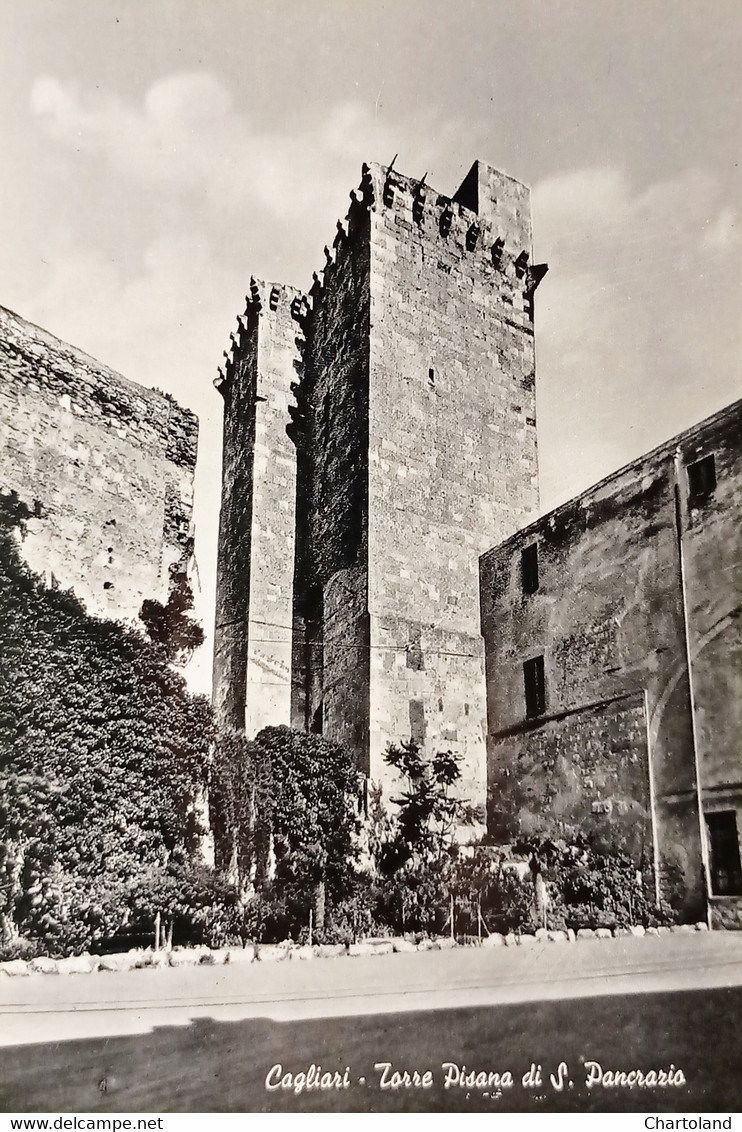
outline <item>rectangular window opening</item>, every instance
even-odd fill
[[[532,719],[544,714],[546,709],[544,659],[543,654],[524,662],[523,667],[526,710],[526,717]]]
[[[423,671],[425,668],[425,664],[421,641],[421,631],[419,627],[415,626],[411,626],[409,632],[408,643],[406,647],[406,667],[418,671]]]
[[[712,495],[716,487],[715,459],[713,453],[688,465],[687,470],[690,498],[691,502],[700,501]]]
[[[435,382],[435,372],[434,368],[430,367],[428,371],[428,378],[430,386],[434,388]]]
[[[709,840],[711,894],[717,896],[735,896],[742,895],[742,869],[740,861],[740,854],[736,812],[732,810],[707,813],[705,817]]]
[[[539,588],[538,544],[534,543],[522,549],[521,556],[521,567],[522,589],[525,594],[531,594],[536,592]]]
[[[368,818],[369,804],[369,782],[367,776],[359,772],[357,781],[358,785],[357,806],[357,815],[365,820]]]

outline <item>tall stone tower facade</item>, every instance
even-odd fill
[[[414,738],[430,754],[449,749],[461,757],[464,796],[481,805],[486,796],[485,687],[478,591],[478,555],[535,516],[538,504],[533,294],[546,268],[532,266],[529,189],[478,161],[452,199],[388,166],[366,165],[345,221],[339,224],[324,267],[306,296],[292,295],[296,356],[288,432],[296,450],[296,493],[285,497],[295,509],[294,544],[286,531],[279,545],[293,555],[282,564],[294,576],[280,600],[292,602],[290,715],[271,719],[320,732],[352,748],[360,771],[389,789],[392,784],[382,756],[389,743]],[[245,433],[228,431],[225,412],[225,491],[219,568],[238,576],[226,560],[255,536],[255,486],[248,483],[253,440]],[[266,592],[251,580],[238,611],[220,599],[221,625],[251,623]],[[239,703],[244,691],[240,672],[225,666],[221,697]],[[230,484],[240,479],[245,499],[253,492],[252,513],[230,510]],[[289,332],[283,331],[282,398],[289,369]],[[259,373],[261,326],[247,310],[247,337],[257,335]],[[229,364],[234,372],[249,346],[240,339]]]
[[[224,399],[222,496],[219,533],[213,681],[213,700],[219,724],[254,734],[266,725],[290,722],[292,599],[295,529],[296,451],[286,432],[292,382],[296,380],[296,326],[291,315],[291,304],[299,294],[290,288],[252,280],[244,314],[238,318],[237,332],[231,335],[232,348],[215,384]]]

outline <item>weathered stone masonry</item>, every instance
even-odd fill
[[[293,295],[296,379],[289,432],[296,446],[297,475],[292,613],[293,633],[291,711],[274,703],[272,720],[317,729],[353,748],[360,769],[381,783],[387,778],[382,756],[388,743],[414,737],[429,751],[452,749],[463,757],[465,795],[481,804],[485,793],[485,706],[476,563],[479,553],[534,515],[538,504],[532,295],[546,268],[530,265],[531,239],[528,189],[477,161],[453,199],[381,165],[364,166],[361,184],[326,256],[326,267],[305,297]],[[256,496],[249,472],[253,440],[231,420],[231,401],[225,407],[225,445],[218,626],[246,624],[264,593],[263,581],[247,580],[247,548]],[[245,694],[250,718],[267,720],[244,678],[244,636],[232,649],[232,670],[216,646],[216,705],[230,703],[223,717],[238,723]],[[254,324],[251,362],[258,382],[264,379],[259,346],[275,334],[264,303]],[[249,362],[241,335],[228,361],[232,375]],[[282,573],[281,615],[272,618],[282,624],[291,584]],[[228,579],[243,577],[237,609]],[[285,389],[291,375],[288,349],[280,377]],[[276,545],[287,555],[291,543],[285,528]],[[285,457],[278,437],[272,460]]]
[[[740,630],[742,583],[739,537],[742,496],[741,403],[736,403],[620,470],[487,553],[481,559],[482,628],[485,640],[489,729],[490,832],[506,841],[516,832],[555,836],[589,832],[632,853],[638,864],[657,873],[662,897],[678,895],[688,915],[703,915],[705,890],[710,889],[713,918],[729,923],[742,921],[742,901],[726,889],[740,886],[739,857],[728,844],[730,830],[742,831],[742,641]],[[699,798],[707,822],[699,822]]]
[[[291,315],[291,304],[299,295],[291,289],[252,280],[245,311],[232,338],[232,349],[215,384],[224,398],[223,478],[218,559],[213,684],[213,700],[220,724],[254,733],[267,724],[289,723],[296,474],[296,452],[286,433],[292,382],[297,380],[296,326]]]
[[[92,614],[134,620],[144,599],[167,600],[172,571],[185,569],[194,551],[191,525],[198,419],[165,394],[137,385],[4,308],[0,308],[0,492],[13,493],[34,515],[24,523],[23,554],[31,567],[65,588],[73,589]]]

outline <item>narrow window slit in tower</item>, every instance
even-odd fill
[[[539,588],[539,577],[538,544],[533,543],[523,549],[521,553],[521,571],[522,589],[525,594],[534,594]]]
[[[544,714],[546,709],[544,659],[543,655],[533,658],[523,663],[524,685],[526,708],[526,718],[533,719]]]

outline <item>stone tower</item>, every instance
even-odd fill
[[[481,805],[486,795],[485,688],[478,591],[478,556],[535,517],[538,503],[533,312],[533,293],[547,268],[531,265],[530,193],[525,186],[477,161],[452,199],[441,195],[425,184],[378,165],[364,166],[361,184],[329,250],[322,280],[317,275],[307,297],[293,302],[302,359],[289,431],[297,450],[296,553],[293,600],[292,722],[347,744],[370,779],[390,786],[382,755],[388,743],[414,737],[429,754],[450,749],[462,757],[464,796]]]
[[[224,398],[222,496],[219,534],[213,684],[214,704],[219,724],[245,730],[251,736],[268,724],[290,722],[291,643],[295,513],[296,452],[286,433],[292,381],[296,380],[296,326],[291,316],[291,303],[299,294],[292,289],[251,280],[251,290],[225,365],[215,384]]]

